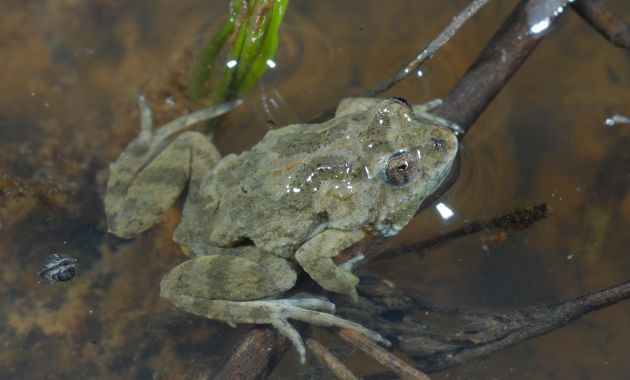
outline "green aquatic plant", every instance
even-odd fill
[[[200,99],[209,94],[209,83],[217,66],[217,61],[220,53],[228,41],[230,41],[228,65],[223,65],[224,69],[219,82],[213,93],[212,102],[216,104],[231,100],[243,94],[252,88],[269,67],[278,47],[278,30],[287,7],[289,0],[231,0],[229,16],[225,23],[209,41],[200,54],[199,63],[188,89],[189,96],[193,99]]]

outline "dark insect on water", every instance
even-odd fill
[[[46,279],[52,282],[57,281],[61,282],[70,280],[74,277],[76,266],[79,260],[66,256],[62,256],[55,254],[50,254],[46,257],[42,271],[37,274],[41,279]]]

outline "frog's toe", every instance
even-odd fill
[[[281,316],[286,318],[293,319],[320,326],[329,327],[338,327],[353,330],[365,336],[374,341],[379,342],[389,347],[391,344],[388,340],[379,334],[365,327],[358,323],[347,320],[325,312],[316,311],[297,307],[283,309]]]
[[[275,310],[271,313],[269,323],[276,327],[280,333],[289,339],[293,344],[300,355],[301,361],[304,362],[304,346],[299,333],[287,322],[288,318],[319,326],[344,328],[356,331],[374,341],[390,346],[391,344],[388,340],[379,334],[357,323],[349,321],[331,314],[335,308],[334,304],[328,301],[316,298],[295,298],[293,299],[285,299],[264,301],[270,309]]]
[[[293,345],[296,349],[300,357],[301,364],[305,364],[305,347],[302,339],[299,333],[286,319],[282,318],[274,318],[271,322],[272,326],[276,328],[281,334],[291,341]]]
[[[365,259],[365,256],[361,253],[360,253],[348,260],[339,266],[340,269],[350,272],[355,268],[357,264]]]
[[[335,304],[331,302],[324,298],[287,298],[289,299],[284,299],[274,300],[275,303],[293,307],[295,307],[331,313],[335,313]]]
[[[270,315],[270,323],[284,336],[291,341],[300,356],[300,362],[305,363],[305,349],[301,336],[287,320],[292,319],[320,326],[345,328],[356,331],[374,341],[390,346],[391,344],[388,340],[379,334],[357,323],[349,321],[331,314],[335,309],[335,305],[325,299],[313,298],[291,298],[289,299],[284,299],[265,301],[267,307],[273,311]]]

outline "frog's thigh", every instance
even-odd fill
[[[238,256],[230,255],[216,255],[198,256],[179,265],[166,274],[161,283],[161,295],[179,306],[178,297],[182,295],[205,300],[246,301],[259,299],[276,295],[293,287],[295,283],[297,276],[291,265],[286,259],[269,254],[261,254],[249,252],[247,255]],[[220,315],[212,318],[223,319]]]
[[[213,144],[203,134],[196,132],[186,132],[177,137],[174,141],[161,152],[141,171],[128,182],[129,174],[115,170],[111,170],[105,198],[105,209],[110,231],[119,237],[132,237],[152,226],[160,215],[170,206],[180,194],[190,178],[191,184],[199,182],[203,171],[217,162],[220,156]]]
[[[358,278],[345,268],[336,266],[332,259],[335,256],[341,251],[365,236],[362,231],[356,231],[352,232],[337,230],[326,230],[313,237],[301,246],[296,253],[295,258],[305,271],[318,283],[327,290],[349,295],[356,299],[356,286],[358,282]]]
[[[335,117],[338,117],[365,111],[382,101],[382,99],[376,98],[372,98],[362,97],[360,98],[346,98],[341,100],[336,110]]]
[[[271,324],[292,342],[298,351],[303,363],[305,359],[305,349],[300,335],[289,323],[288,318],[322,326],[335,326],[354,330],[373,340],[389,345],[388,340],[358,324],[332,315],[335,309],[335,305],[321,298],[273,299],[259,299],[292,288],[296,280],[296,274],[288,260],[257,251],[229,249],[224,251],[230,255],[219,255],[199,256],[181,264],[165,275],[161,284],[161,296],[167,298],[177,306],[191,313],[207,318],[224,321],[233,326],[242,323]]]

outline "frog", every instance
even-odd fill
[[[152,227],[163,213],[182,196],[181,220],[172,237],[189,258],[164,274],[160,284],[160,295],[187,312],[234,326],[241,324],[270,324],[292,342],[304,364],[306,351],[300,334],[288,321],[297,320],[314,325],[352,329],[374,341],[390,345],[386,338],[360,324],[335,315],[335,305],[324,297],[282,296],[294,287],[302,270],[326,291],[346,295],[356,302],[358,278],[351,270],[364,256],[360,254],[338,266],[333,260],[340,252],[369,235],[391,236],[397,234],[414,216],[421,203],[437,189],[450,171],[458,150],[457,126],[430,113],[440,100],[421,105],[413,105],[401,98],[349,98],[341,100],[332,119],[320,123],[294,124],[270,130],[254,147],[239,154],[221,155],[208,136],[188,127],[225,113],[239,104],[235,102],[207,108],[179,118],[153,130],[150,108],[140,93],[141,129],[110,168],[104,202],[109,233],[122,238],[132,238]]]

